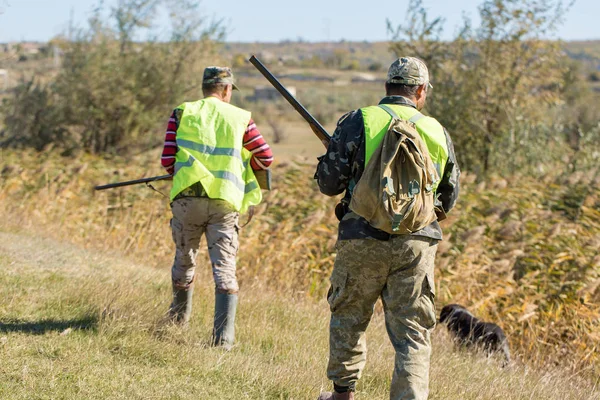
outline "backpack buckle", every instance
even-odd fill
[[[393,178],[389,177],[384,177],[382,181],[385,193],[390,197],[396,196],[396,191],[395,193],[393,182]]]
[[[420,193],[420,187],[419,183],[415,180],[413,180],[409,182],[408,193],[410,198],[411,197],[412,198]]]

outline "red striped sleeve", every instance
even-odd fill
[[[251,119],[244,135],[244,148],[245,148],[252,153],[251,164],[252,169],[255,170],[267,169],[273,161],[273,155],[271,149],[262,136],[253,120]]]
[[[161,158],[161,163],[168,173],[172,175],[174,173],[175,155],[177,151],[176,134],[178,127],[178,123],[177,118],[176,111],[174,110],[168,122],[165,138],[163,150]]]

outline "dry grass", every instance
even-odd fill
[[[208,347],[212,309],[212,284],[210,275],[205,270],[197,284],[192,322],[186,330],[160,323],[169,301],[168,268],[155,269],[129,261],[118,254],[108,255],[34,235],[32,231],[8,234],[3,228],[0,232],[0,296],[4,301],[0,305],[0,399],[233,399],[314,399],[320,390],[330,388],[324,373],[327,356],[327,306],[325,302],[304,301],[266,291],[259,285],[245,285],[237,326],[239,343],[230,353]],[[439,327],[435,333],[430,396],[431,400],[486,399],[600,399],[600,392],[587,382],[578,381],[559,369],[536,371],[521,365],[502,370],[494,360],[455,350],[445,331]],[[392,349],[386,337],[382,314],[377,312],[369,329],[369,360],[357,394],[359,399],[387,399],[393,358]]]
[[[480,185],[465,173],[460,204],[445,224],[446,240],[440,246],[437,269],[437,304],[456,302],[466,306],[479,316],[499,323],[509,335],[513,352],[520,361],[536,369],[557,367],[575,376],[583,376],[596,383],[600,374],[599,328],[600,321],[600,193],[598,182],[588,182],[596,175],[563,177],[549,176],[540,180],[517,178],[507,181],[497,178]],[[105,160],[83,156],[74,161],[36,153],[0,153],[0,202],[5,206],[0,212],[0,229],[36,232],[105,254],[118,251],[144,265],[144,274],[165,279],[172,259],[172,245],[168,226],[169,210],[166,200],[143,186],[94,193],[91,188],[96,184],[161,174],[157,162],[159,151],[133,157],[128,163],[120,159]],[[328,287],[327,277],[333,265],[336,221],[332,211],[336,201],[320,195],[312,179],[314,161],[310,157],[279,163],[275,169],[275,190],[268,193],[252,223],[243,229],[239,265],[239,275],[243,291],[253,288],[281,294],[286,301],[320,298]],[[154,293],[162,303],[156,310],[164,308],[166,290],[163,280]],[[169,182],[154,185],[168,193]],[[152,166],[143,174],[138,171],[141,165]],[[203,248],[200,257],[208,258]]]

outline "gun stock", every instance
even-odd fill
[[[321,141],[325,147],[328,147],[331,137],[327,131],[323,127],[306,109],[303,105],[298,102],[294,97],[253,54],[249,60],[258,70],[288,102],[309,124],[314,133]]]
[[[270,168],[265,170],[261,170],[253,171],[259,185],[261,189],[266,190],[271,190],[272,188],[271,172]]]

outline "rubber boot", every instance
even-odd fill
[[[349,391],[344,393],[330,392],[322,392],[318,398],[317,400],[354,400],[354,392]]]
[[[173,322],[183,325],[186,325],[189,321],[191,316],[192,308],[192,297],[194,288],[192,284],[187,290],[176,288],[174,284],[173,289],[173,299],[169,309],[169,316]]]
[[[215,308],[213,334],[213,346],[223,346],[226,350],[230,350],[232,347],[234,342],[235,330],[234,326],[236,310],[238,301],[238,294],[216,293],[215,296]]]

